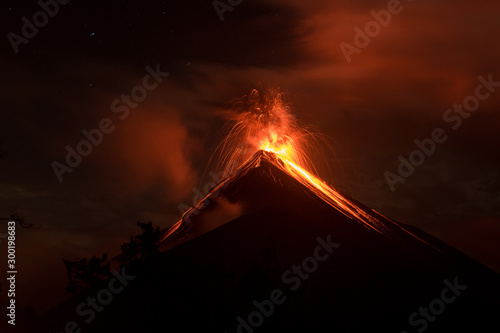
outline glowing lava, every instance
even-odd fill
[[[229,177],[237,171],[237,167],[241,166],[258,151],[262,150],[274,153],[283,162],[281,168],[320,197],[326,202],[348,216],[381,233],[385,233],[381,224],[375,216],[380,215],[373,210],[373,215],[367,212],[343,196],[314,175],[316,169],[312,161],[312,155],[317,156],[316,160],[323,160],[321,153],[324,149],[318,143],[323,140],[323,146],[329,147],[321,135],[304,127],[300,126],[283,99],[283,94],[275,90],[262,95],[256,90],[235,105],[236,113],[229,117],[235,123],[219,147],[220,152],[218,168],[223,167],[225,176]]]
[[[319,136],[303,126],[299,126],[295,118],[291,113],[287,104],[285,103],[283,93],[273,90],[265,94],[261,94],[256,89],[250,94],[234,105],[233,112],[228,115],[229,121],[228,125],[232,125],[229,133],[218,147],[218,156],[214,156],[218,163],[215,169],[224,170],[224,176],[230,176],[236,168],[242,165],[259,150],[263,150],[275,153],[284,159],[302,167],[308,167],[315,171],[310,158],[310,153],[321,151],[317,144]]]

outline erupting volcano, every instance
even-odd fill
[[[482,332],[498,326],[496,319],[500,308],[500,279],[498,274],[417,228],[395,222],[334,189],[318,178],[313,162],[318,156],[320,137],[298,125],[278,92],[262,96],[253,91],[240,105],[243,110],[231,116],[232,126],[227,137],[218,148],[214,158],[217,167],[225,170],[225,179],[182,216],[180,221],[165,231],[159,245],[162,252],[152,268],[140,275],[91,327],[90,332],[235,332],[239,333],[270,332]]]
[[[353,202],[342,195],[313,174],[316,170],[313,160],[315,155],[321,161],[321,152],[325,150],[320,143],[328,146],[322,136],[316,132],[307,129],[299,124],[284,101],[283,94],[276,90],[272,90],[266,94],[261,94],[256,89],[236,105],[238,112],[230,115],[231,123],[235,123],[227,136],[218,147],[216,159],[216,169],[222,169],[226,181],[215,189],[189,211],[185,215],[183,219],[166,234],[165,239],[177,230],[202,208],[218,193],[220,188],[226,187],[236,173],[241,176],[244,171],[254,167],[260,167],[260,157],[265,156],[278,169],[296,180],[321,199],[353,220],[379,232],[387,232],[387,228],[378,221],[379,214],[374,212],[366,212]]]

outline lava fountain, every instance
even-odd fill
[[[299,168],[316,172],[311,156],[321,151],[320,140],[327,146],[326,142],[320,134],[300,124],[290,111],[290,107],[285,103],[284,94],[275,89],[263,94],[254,89],[250,94],[244,97],[234,105],[233,112],[227,115],[230,131],[218,147],[214,156],[217,161],[216,169],[223,170],[225,176],[230,176],[235,169],[246,161],[258,151],[263,150],[277,154],[283,160],[289,162]]]
[[[290,110],[284,99],[284,94],[275,89],[263,94],[254,89],[250,94],[234,104],[235,113],[229,114],[229,133],[217,148],[215,156],[217,163],[216,169],[222,170],[225,178],[229,177],[237,171],[239,166],[244,165],[257,151],[262,150],[275,154],[280,162],[280,167],[298,181],[315,193],[325,201],[349,217],[362,223],[366,226],[383,233],[383,228],[377,217],[381,215],[374,211],[369,213],[342,195],[315,175],[317,170],[313,161],[313,156],[322,161],[321,152],[329,146],[324,136],[299,123]]]

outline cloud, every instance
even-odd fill
[[[196,176],[189,160],[189,139],[187,129],[182,125],[178,115],[165,109],[156,112],[146,107],[142,107],[125,120],[116,124],[117,128],[110,139],[111,143],[103,151],[99,158],[106,160],[102,162],[108,166],[106,174],[115,174],[114,180],[119,182],[122,188],[139,192],[162,184],[168,188],[168,199],[172,201],[178,201],[189,192],[194,183]]]

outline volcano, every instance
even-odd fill
[[[499,327],[497,320],[500,307],[500,275],[417,228],[395,222],[343,194],[332,189],[305,173],[299,177],[275,152],[259,151],[229,177],[219,184],[203,199],[183,215],[182,220],[164,232],[160,245],[161,255],[150,268],[136,274],[135,280],[90,324],[81,326],[83,332],[236,332],[241,333],[264,332],[420,332],[493,331]],[[73,318],[75,305],[67,305],[52,311],[46,318],[58,318],[59,324],[50,323],[49,328],[64,326],[62,318]]]

